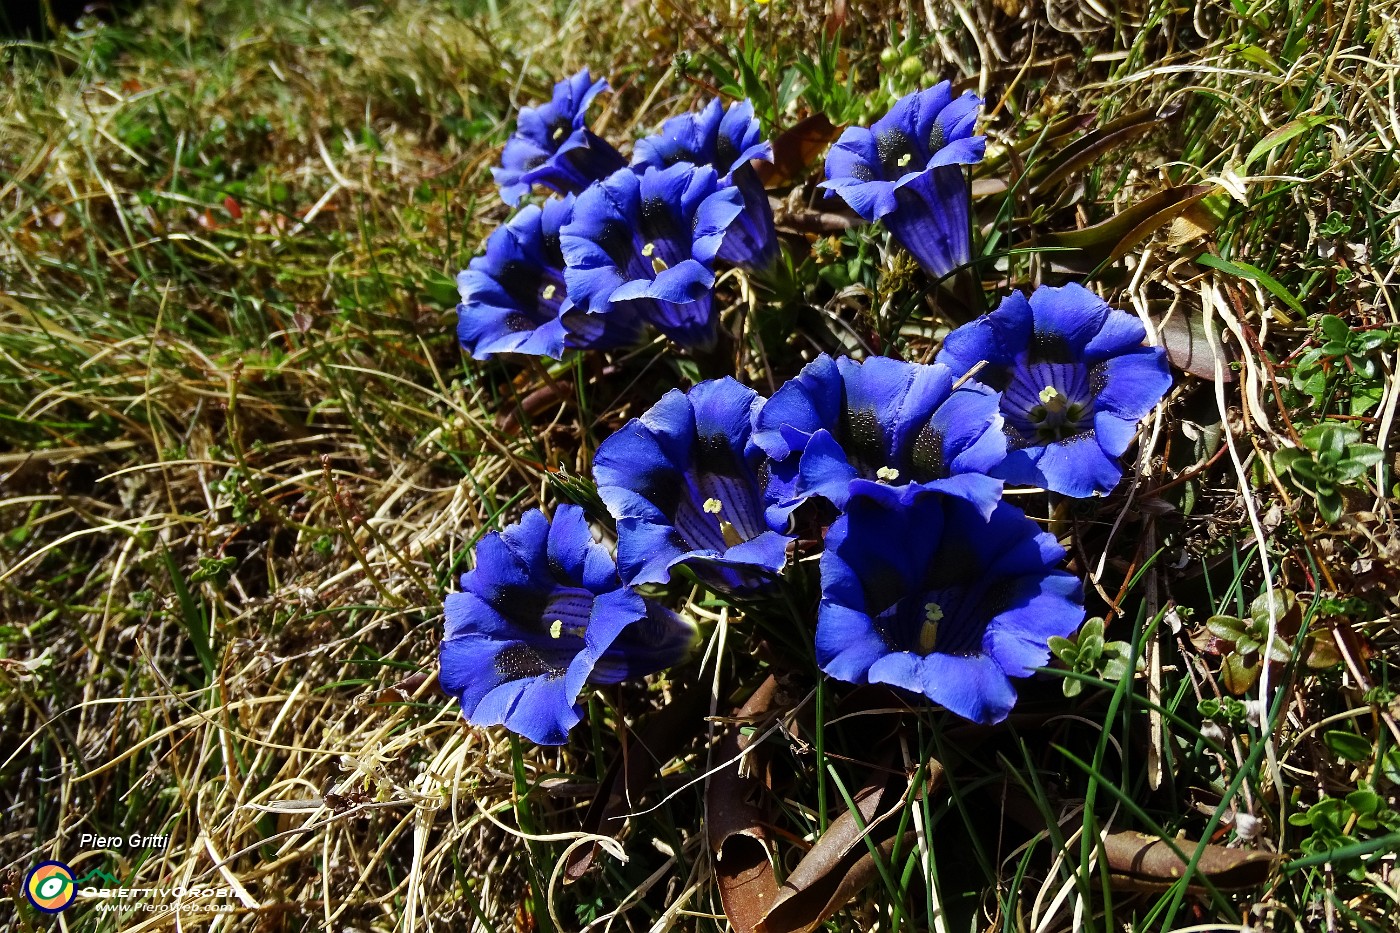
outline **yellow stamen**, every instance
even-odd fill
[[[882,466],[875,472],[878,479],[883,481],[892,482],[898,479],[900,475],[899,470],[888,466]]]
[[[727,547],[731,548],[743,543],[743,539],[735,527],[728,521],[720,520],[720,527],[723,538]]]
[[[654,273],[659,274],[668,268],[667,264],[658,256],[654,256],[652,259],[652,266]]]
[[[1047,385],[1039,394],[1039,399],[1050,412],[1064,411],[1068,406],[1069,399],[1053,386]]]
[[[930,601],[925,607],[924,620],[919,632],[917,643],[917,648],[920,654],[930,654],[936,646],[940,620],[945,616],[939,605]]]

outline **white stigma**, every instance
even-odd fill
[[[722,510],[722,502],[716,498],[708,498],[703,504],[703,509],[706,513],[716,515],[720,514]]]
[[[900,167],[906,167],[911,161],[912,157],[910,153],[904,153],[897,161],[897,165]]]
[[[549,630],[550,637],[553,639],[558,639],[562,637],[563,631],[563,623],[561,619],[556,619],[551,624]]]
[[[551,137],[554,142],[558,142],[565,134],[564,127],[560,126],[555,128],[551,136]]]
[[[900,475],[899,470],[888,466],[882,466],[876,471],[876,475],[879,480],[888,482],[892,482],[898,479]]]
[[[547,301],[552,300],[556,292],[556,286],[553,284],[549,284],[543,289],[542,298]]]
[[[655,244],[651,242],[646,242],[642,248],[641,252],[644,257],[652,257],[655,252]]]

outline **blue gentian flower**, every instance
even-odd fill
[[[590,315],[574,307],[567,295],[558,232],[573,210],[574,196],[552,198],[542,206],[528,205],[488,237],[484,255],[473,259],[457,280],[462,299],[458,307],[458,336],[463,346],[477,359],[487,359],[494,353],[509,352],[561,358],[565,348],[603,349],[634,342],[641,333],[641,320],[625,308],[613,314]]]
[[[1123,476],[1120,458],[1136,435],[1139,420],[1151,411],[1172,385],[1164,350],[1142,345],[1146,332],[1137,317],[1115,309],[1077,283],[1059,287],[1039,287],[1028,300],[1020,291],[1008,295],[995,311],[949,333],[936,359],[961,375],[986,362],[973,378],[1003,393],[1001,407],[1009,446],[1006,460],[992,473],[1012,483],[1038,486],[1077,498],[1111,491]]]
[[[961,494],[943,481],[900,489],[860,480],[853,483],[846,511],[829,530],[821,562],[822,594],[816,632],[817,661],[828,675],[856,684],[882,683],[915,692],[976,723],[997,723],[1005,718],[1017,699],[1011,677],[1023,677],[1049,660],[1048,638],[1071,635],[1083,621],[1082,584],[1074,575],[1058,568],[1065,553],[1055,540],[1010,503]]]
[[[698,384],[686,394],[674,388],[640,418],[635,418],[601,444],[592,465],[600,496],[618,521],[618,561],[621,577],[630,584],[666,582],[677,565],[687,566],[708,586],[725,593],[753,592],[771,585],[786,562],[788,538],[769,528],[764,519],[764,455],[751,439],[751,416],[764,402],[754,391],[727,377]]]
[[[536,509],[502,532],[489,534],[478,543],[476,568],[462,576],[463,591],[447,596],[445,633],[440,652],[440,683],[444,691],[459,697],[465,719],[477,726],[501,725],[539,744],[562,744],[581,716],[578,700],[585,683],[607,684],[656,672],[681,661],[695,642],[695,627],[621,583],[609,552],[594,541],[581,508],[562,504],[553,523]]]
[[[715,169],[680,163],[665,169],[650,167],[640,172],[622,169],[579,195],[571,219],[561,231],[561,244],[566,263],[565,280],[574,303],[592,313],[610,313],[629,307],[682,346],[709,347],[717,337],[717,320],[713,307],[714,261],[727,232],[743,209],[742,196],[736,187],[720,187]]]
[[[533,185],[541,184],[562,194],[578,192],[626,164],[622,156],[608,143],[585,127],[585,114],[591,100],[608,87],[606,80],[592,81],[587,68],[556,84],[551,102],[535,107],[523,107],[519,113],[516,132],[508,139],[502,154],[502,166],[491,169],[504,201],[513,206],[529,193]]]
[[[778,246],[773,215],[767,194],[752,164],[752,160],[773,161],[772,145],[764,139],[751,102],[746,100],[733,103],[726,110],[719,98],[714,98],[701,112],[684,114],[665,120],[659,134],[641,139],[635,145],[632,164],[638,171],[648,166],[665,167],[683,162],[712,166],[720,176],[720,186],[735,185],[743,196],[743,212],[727,234],[718,255],[724,261],[757,269],[767,268],[777,258]]]
[[[844,131],[829,153],[826,164],[828,197],[837,193],[867,222],[881,221],[928,273],[940,279],[971,260],[969,217],[970,190],[963,166],[983,159],[986,137],[972,135],[981,99],[969,91],[954,100],[947,80],[931,88],[906,96],[870,128],[852,127]]]
[[[823,497],[839,509],[845,506],[850,483],[859,477],[899,486],[959,476],[973,487],[991,482],[981,475],[999,464],[1007,451],[995,392],[973,382],[953,389],[957,375],[946,366],[909,363],[877,356],[860,363],[845,356],[834,360],[824,353],[778,390],[760,411],[755,422],[754,441],[772,458],[770,495],[777,500],[768,510],[769,521],[779,528],[810,495]]]

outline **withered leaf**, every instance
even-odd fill
[[[798,122],[772,139],[773,163],[760,162],[754,164],[761,183],[768,190],[787,187],[803,179],[809,166],[838,135],[838,128],[822,113],[815,113]]]
[[[1033,192],[1040,193],[1061,181],[1073,172],[1094,162],[1115,148],[1143,135],[1160,124],[1176,117],[1184,108],[1177,106],[1162,114],[1150,109],[1136,111],[1114,120],[1099,129],[1089,132],[1066,147],[1046,164],[1043,175],[1035,181]]]
[[[682,689],[671,702],[645,717],[633,731],[621,731],[622,749],[610,765],[583,818],[581,830],[596,835],[617,835],[624,825],[621,815],[632,809],[636,801],[657,776],[660,768],[677,754],[692,735],[685,725],[697,721],[703,712],[709,691],[691,683]],[[595,843],[574,849],[564,867],[564,883],[569,884],[580,879],[590,869],[599,846]]]
[[[1214,381],[1216,374],[1215,355],[1206,332],[1205,316],[1198,310],[1189,310],[1178,307],[1158,320],[1154,314],[1154,320],[1169,361],[1177,368],[1204,379]],[[1235,378],[1227,359],[1222,360],[1221,368],[1225,383],[1233,382]],[[1224,352],[1222,340],[1217,339],[1215,343]]]
[[[760,933],[794,933],[810,931],[844,906],[875,874],[876,864],[865,841],[866,837],[879,838],[884,820],[902,811],[909,783],[902,773],[880,770],[853,798],[855,812],[845,811],[833,821],[784,882],[777,901],[759,926]],[[924,793],[941,783],[942,770],[933,766]],[[887,838],[878,844],[886,857],[893,850],[896,840]]]
[[[1125,255],[1157,229],[1169,222],[1216,189],[1213,185],[1198,184],[1167,188],[1128,208],[1108,220],[1082,229],[1049,233],[1038,237],[1038,245],[1079,250],[1098,265],[1110,265]]]
[[[878,862],[868,849],[862,845],[859,856],[852,861],[843,861],[844,868],[835,880],[835,884],[821,889],[828,892],[824,901],[816,891],[811,897],[791,897],[776,905],[758,927],[758,933],[806,933],[815,929],[852,900],[861,890],[878,877]],[[880,860],[889,860],[897,851],[906,852],[917,843],[917,833],[910,829],[900,836],[888,838],[877,844]]]
[[[705,792],[706,828],[707,838],[715,860],[715,872],[723,908],[730,923],[738,933],[752,933],[778,897],[777,881],[769,858],[767,840],[767,812],[753,800],[762,790],[761,781],[745,774],[754,774],[752,758],[763,753],[760,747],[746,756],[749,768],[741,771],[744,760],[735,761],[710,776]],[[776,679],[770,675],[735,715],[739,720],[752,719],[767,714],[774,701],[778,687]],[[738,726],[729,729],[717,752],[720,761],[727,762],[739,755],[747,742]]]
[[[1103,841],[1104,851],[1115,886],[1135,890],[1162,890],[1184,875],[1187,864],[1165,840],[1133,831],[1106,834]],[[1278,855],[1260,851],[1229,848],[1208,843],[1197,863],[1196,872],[1220,890],[1242,890],[1265,883],[1276,866]],[[1174,844],[1189,860],[1200,843],[1178,838]],[[1190,891],[1199,892],[1202,886],[1187,884]]]

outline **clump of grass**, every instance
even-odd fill
[[[1139,452],[1136,486],[1103,502],[1026,504],[1070,544],[1108,639],[1131,647],[1115,679],[1088,662],[1031,684],[1025,714],[991,737],[912,708],[889,718],[899,759],[873,762],[863,700],[820,680],[787,697],[792,716],[764,733],[782,871],[845,811],[872,763],[919,787],[898,823],[922,840],[883,855],[871,886],[830,923],[868,928],[1140,929],[1251,923],[1270,928],[1386,929],[1392,901],[1400,747],[1392,680],[1400,557],[1393,519],[1390,452],[1397,403],[1397,144],[1389,82],[1397,44],[1393,2],[1333,9],[1275,0],[1249,8],[1051,6],[1048,30],[1017,4],[931,4],[915,15],[879,2],[720,8],[388,3],[377,7],[151,3],[128,19],[0,50],[0,516],[0,716],[16,742],[0,763],[10,829],[0,840],[10,897],[30,864],[55,857],[141,884],[231,885],[236,926],[723,929],[702,823],[704,781],[724,718],[772,663],[742,650],[744,612],[692,600],[727,635],[705,662],[644,690],[601,691],[589,700],[590,729],[564,750],[532,749],[462,724],[432,678],[442,597],[480,536],[531,505],[578,497],[596,443],[702,364],[653,344],[603,361],[579,356],[554,366],[463,363],[453,333],[454,275],[504,213],[486,172],[519,104],[544,97],[554,78],[584,64],[613,81],[594,128],[624,142],[718,90],[753,97],[774,133],[820,111],[836,123],[868,118],[933,73],[982,92],[994,145],[977,190],[989,291],[1087,275],[1194,360]],[[739,375],[767,389],[818,348],[879,350],[923,359],[962,311],[933,303],[905,263],[864,231],[792,239],[790,278],[772,295],[722,284],[726,321],[746,321]],[[590,872],[566,887],[561,867],[637,713],[694,702],[697,714],[620,831],[624,861],[602,852]],[[1171,842],[1188,869],[1160,883],[1110,870],[1104,834],[1128,828]],[[1238,890],[1202,866],[1197,840],[1280,859]],[[1095,227],[1168,187],[1209,186],[1188,207],[1114,228]],[[164,850],[83,851],[83,834],[169,834]],[[784,189],[787,223],[819,207],[812,169]],[[69,925],[96,930],[168,921],[82,909]],[[1326,477],[1327,436],[1349,438]]]

